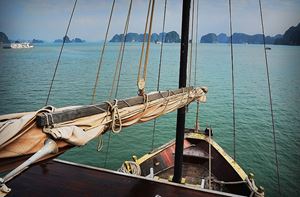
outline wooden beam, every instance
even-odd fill
[[[50,113],[44,113],[37,115],[36,122],[38,127],[51,126],[51,125],[72,120],[80,118],[94,115],[102,113],[106,113],[109,108],[109,104],[107,103],[101,103],[103,104],[89,105],[88,105],[80,107],[73,109],[69,109],[61,111]],[[162,98],[169,96],[172,96],[180,93],[187,92],[193,89],[193,87],[189,87],[185,88],[181,88],[176,90],[170,91],[165,91],[152,94],[148,96],[148,100],[149,102]],[[123,100],[118,100],[117,104],[119,109],[126,107],[142,104],[144,103],[144,97],[142,96],[137,96],[135,97],[130,98]],[[114,105],[116,101],[114,100],[109,102],[113,105]]]

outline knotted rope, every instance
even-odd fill
[[[110,125],[112,132],[116,134],[121,132],[122,126],[122,120],[121,120],[119,111],[118,106],[118,101],[116,98],[115,101],[114,105],[108,101],[105,102],[109,105],[109,107],[108,111],[110,111],[112,122],[111,120],[111,125]]]

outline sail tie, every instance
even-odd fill
[[[116,134],[120,132],[122,128],[122,122],[121,120],[119,111],[118,106],[118,101],[117,99],[113,100],[115,101],[114,105],[111,105],[113,104],[107,101],[105,102],[109,105],[109,109],[111,116],[112,121],[111,124],[111,128],[112,132]]]

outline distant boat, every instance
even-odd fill
[[[15,49],[27,48],[31,48],[35,47],[31,44],[33,43],[25,42],[23,43],[13,43],[5,44],[1,47],[4,49],[12,49],[10,48]]]
[[[271,50],[271,47],[265,47],[266,50]]]
[[[159,41],[155,41],[155,44],[161,44],[163,43]]]

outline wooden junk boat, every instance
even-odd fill
[[[252,173],[247,175],[242,169],[211,137],[211,129],[207,128],[204,132],[192,129],[185,130],[185,107],[193,101],[204,102],[207,88],[203,87],[186,87],[186,80],[190,0],[183,1],[179,89],[171,91],[162,91],[146,94],[123,100],[114,100],[97,105],[79,106],[56,109],[51,106],[47,106],[40,110],[35,112],[12,114],[0,116],[0,172],[4,172],[0,181],[0,196],[153,196],[157,197],[170,196],[264,196],[263,188],[256,187]],[[94,138],[103,134],[109,130],[117,133],[124,127],[151,120],[178,109],[176,139],[147,154],[140,158],[133,157],[133,161],[125,161],[119,172],[53,159],[67,150],[75,146],[82,146]]]
[[[208,135],[212,130],[208,128],[202,132],[198,132],[193,129],[186,129],[184,143],[182,169],[182,176],[181,183],[196,188],[206,189],[225,192],[227,193],[248,196],[256,195],[257,196],[263,196],[263,188],[261,187],[257,188],[254,181],[252,172],[248,176],[238,164]],[[174,140],[137,159],[136,156],[133,156],[133,161],[125,161],[119,171],[123,172],[152,178],[158,180],[173,181],[174,166],[175,142]]]

